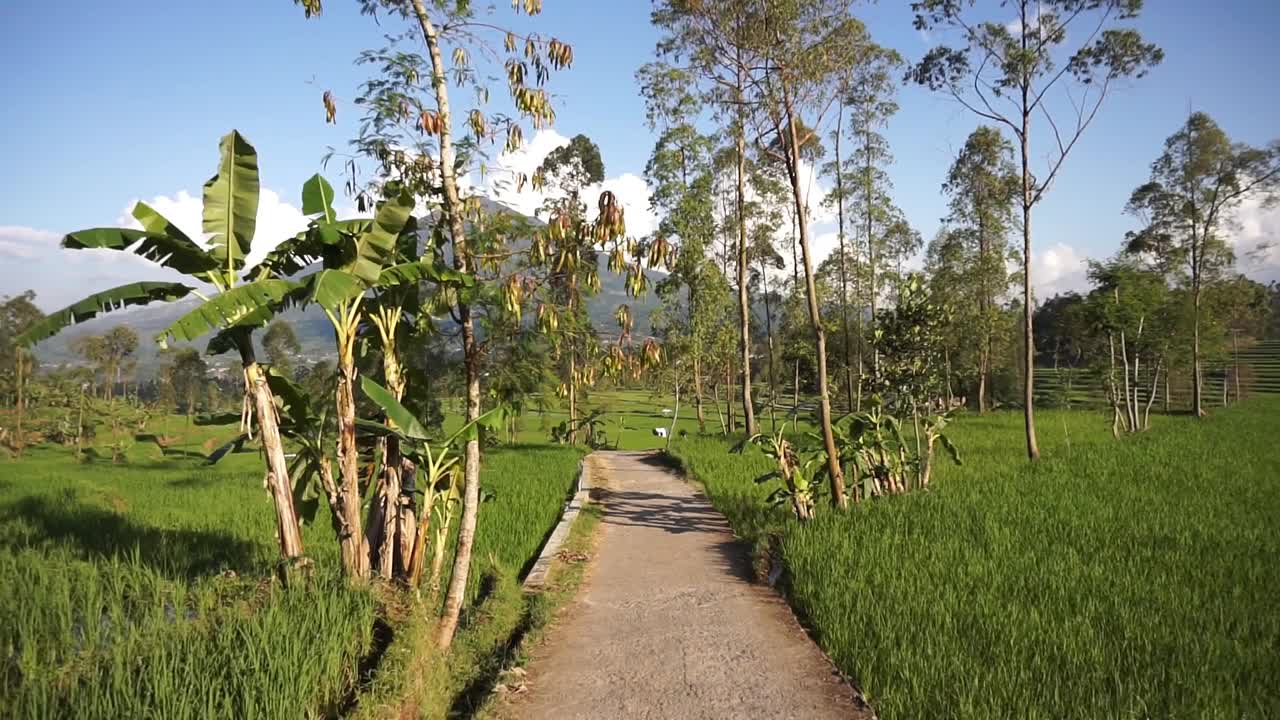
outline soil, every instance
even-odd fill
[[[588,575],[576,598],[548,632],[545,643],[534,651],[520,690],[500,706],[501,717],[539,719],[603,718],[609,720],[687,718],[789,718],[812,720],[831,718],[870,718],[874,716],[798,624],[785,602],[769,586],[752,582],[748,553],[704,495],[652,453],[610,452],[594,454],[596,482],[609,488],[602,494],[605,511]]]

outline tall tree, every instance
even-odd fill
[[[268,326],[262,338],[263,347],[272,366],[279,372],[288,377],[292,377],[296,366],[296,357],[301,351],[301,346],[293,327],[291,323],[282,318],[276,318]]]
[[[458,179],[473,169],[478,172],[483,161],[482,143],[492,143],[500,134],[508,151],[522,145],[521,119],[543,128],[555,118],[549,93],[542,87],[552,71],[572,64],[572,48],[559,40],[500,28],[501,19],[479,16],[472,3],[442,3],[419,0],[360,0],[361,11],[372,16],[381,11],[405,21],[411,30],[401,39],[419,46],[408,52],[395,47],[363,54],[362,61],[378,65],[382,75],[364,86],[369,116],[354,144],[358,153],[377,162],[381,177],[399,178],[417,196],[439,212],[437,243],[446,246],[457,272],[472,276],[484,258],[473,251],[468,234],[469,209],[473,206]],[[480,498],[480,438],[476,432],[467,438],[464,453],[463,503],[453,570],[435,640],[442,649],[452,643],[468,588]],[[465,377],[465,421],[472,422],[481,416],[481,375],[484,350],[476,333],[476,292],[452,292],[449,309],[459,326]],[[493,59],[505,68],[507,91],[517,113],[499,113],[488,106],[490,74],[477,71],[472,62],[473,51]],[[474,91],[477,105],[470,110],[456,105],[450,90],[451,80]],[[513,4],[512,14],[537,15],[541,8],[540,0],[526,0]],[[309,17],[321,12],[321,0],[297,0]],[[516,186],[522,186],[529,178],[516,177]]]
[[[1014,207],[1019,192],[1020,180],[1012,160],[1013,148],[995,127],[981,126],[970,134],[943,183],[943,190],[949,197],[949,213],[945,220],[951,228],[950,239],[958,242],[964,271],[954,288],[972,294],[975,307],[973,317],[979,340],[977,363],[977,400],[979,412],[987,412],[992,363],[996,361],[995,337],[1000,318],[999,300],[1009,291],[1009,276],[1005,264],[1012,251],[1009,235],[1014,225]]]
[[[895,99],[897,74],[904,62],[895,51],[872,45],[852,68],[842,92],[841,109],[849,112],[848,136],[853,145],[853,151],[844,166],[835,175],[840,196],[848,193],[847,209],[856,219],[856,227],[866,251],[867,283],[866,294],[870,333],[875,333],[878,300],[885,284],[882,277],[885,264],[894,259],[893,232],[902,229],[900,212],[891,199],[892,183],[886,168],[894,161],[887,140],[880,132],[899,108]],[[878,353],[872,353],[872,371],[878,371]]]
[[[181,348],[175,353],[167,371],[177,400],[185,406],[188,421],[194,414],[197,401],[204,395],[208,379],[208,366],[198,350],[191,348]]]
[[[14,439],[19,458],[25,446],[25,436],[23,425],[26,403],[26,390],[34,368],[33,357],[26,349],[16,342],[16,338],[44,317],[34,303],[35,293],[29,290],[16,296],[0,298],[0,393],[12,400],[15,411]]]
[[[809,206],[803,177],[802,148],[816,136],[828,112],[838,100],[845,68],[869,45],[864,26],[849,14],[848,4],[839,0],[794,0],[768,4],[751,23],[753,30],[749,38],[752,54],[760,59],[753,81],[754,123],[759,139],[772,138],[774,142],[761,144],[784,166],[791,186],[797,221],[797,237],[803,262],[809,318],[816,352],[820,428],[827,456],[827,467],[833,503],[840,508],[847,508],[844,475],[834,437],[827,365],[826,334],[819,303],[814,261],[811,254]]]
[[[548,220],[554,223],[551,233],[559,245],[569,250],[563,258],[580,258],[581,262],[559,262],[549,281],[553,289],[553,302],[563,309],[556,332],[558,348],[563,356],[562,383],[568,403],[568,442],[576,445],[578,438],[580,389],[593,374],[586,361],[595,349],[596,336],[585,300],[598,288],[598,258],[594,249],[595,241],[587,231],[587,206],[582,196],[587,186],[602,182],[605,176],[604,165],[598,146],[584,134],[577,134],[567,145],[556,148],[544,158],[537,170],[540,183],[551,192],[542,209]]]
[[[700,86],[706,101],[714,107],[723,120],[732,142],[734,166],[734,213],[736,244],[733,252],[738,303],[739,327],[739,360],[742,377],[741,394],[744,422],[749,435],[757,431],[752,395],[750,304],[748,284],[749,265],[747,213],[747,143],[746,128],[748,93],[752,71],[748,36],[753,32],[752,3],[748,0],[726,0],[694,3],[681,0],[659,0],[652,14],[652,23],[667,34],[658,43],[658,54],[680,59],[688,64],[687,69]]]
[[[660,133],[644,172],[651,188],[651,206],[662,214],[654,239],[666,239],[673,242],[676,255],[671,274],[658,285],[659,294],[671,300],[674,307],[684,306],[683,320],[675,325],[687,335],[688,367],[691,376],[696,415],[700,431],[705,432],[704,379],[712,345],[711,336],[723,318],[717,297],[711,297],[723,280],[708,257],[714,238],[714,225],[707,220],[714,215],[712,160],[713,140],[698,129],[697,120],[703,106],[690,73],[663,63],[649,63],[636,74],[646,100],[648,124]],[[682,287],[687,302],[681,304],[677,299]]]
[[[1280,140],[1266,150],[1232,142],[1207,113],[1191,113],[1183,127],[1166,139],[1164,152],[1152,165],[1150,180],[1133,192],[1126,209],[1144,220],[1144,228],[1128,235],[1127,252],[1148,258],[1172,279],[1183,280],[1189,285],[1193,306],[1192,361],[1192,403],[1195,416],[1204,416],[1201,340],[1201,321],[1205,289],[1221,279],[1234,263],[1234,255],[1225,237],[1233,222],[1233,210],[1248,198],[1261,198],[1264,205],[1273,205],[1280,197]]]
[[[1073,149],[1098,112],[1115,81],[1127,77],[1141,77],[1164,57],[1161,49],[1143,41],[1137,30],[1115,27],[1116,23],[1138,17],[1143,0],[1011,0],[997,4],[983,21],[969,16],[977,0],[918,0],[912,3],[917,30],[957,30],[961,46],[935,46],[910,71],[913,81],[947,93],[976,115],[1006,127],[1018,141],[1021,170],[1019,201],[1021,212],[1023,279],[1023,396],[1027,457],[1039,458],[1034,418],[1034,345],[1032,279],[1032,208],[1043,199]],[[1043,115],[1053,138],[1046,172],[1033,174],[1032,117]],[[1060,91],[1071,101],[1066,109],[1052,104],[1050,93]]]

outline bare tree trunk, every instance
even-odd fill
[[[674,392],[674,408],[672,420],[668,431],[664,448],[665,450],[669,450],[672,438],[674,437],[676,425],[678,420],[680,407],[680,383],[676,382]]]
[[[1150,411],[1157,393],[1158,384],[1159,378],[1163,363],[1163,358],[1157,361],[1152,380],[1151,387],[1143,413],[1142,430],[1150,430]]]
[[[770,398],[769,403],[770,423],[776,429],[777,382],[775,370],[775,353],[768,281],[767,270],[763,257],[760,257],[760,266],[761,280],[764,297],[768,359],[768,367]]]
[[[695,353],[694,360],[694,383],[695,395],[696,415],[700,433],[705,433],[705,417],[701,371],[701,364],[700,353]]]
[[[1198,285],[1193,291],[1193,386],[1192,409],[1194,417],[1203,417],[1207,414],[1203,406],[1203,381],[1201,360],[1200,335],[1201,294]]]
[[[750,304],[747,280],[748,270],[747,235],[745,209],[745,128],[743,124],[742,109],[744,80],[740,56],[736,78],[736,97],[739,109],[735,124],[736,160],[736,202],[738,233],[737,256],[737,273],[740,328],[739,342],[742,367],[742,394],[743,416],[746,433],[751,436],[757,432],[752,395],[750,316]]]
[[[713,385],[713,405],[716,410],[718,419],[721,425],[723,435],[727,436],[729,432],[729,428],[721,409],[719,395],[719,383]]]
[[[1112,432],[1113,436],[1118,438],[1121,421],[1121,415],[1118,391],[1115,381],[1116,370],[1114,337],[1112,332],[1108,331],[1109,363],[1109,370],[1107,375],[1108,385],[1108,397],[1113,411]]]
[[[951,362],[949,354],[949,349],[944,348],[944,363],[945,383],[946,411],[951,411],[953,403],[953,393],[951,381]]]
[[[568,441],[570,445],[577,445],[577,384],[576,351],[572,346],[571,340],[569,353],[570,357],[568,389]]]
[[[796,359],[794,363],[793,397],[792,410],[793,415],[798,415],[799,407],[800,372],[800,360]]]
[[[1241,389],[1238,338],[1238,331],[1232,328],[1233,356],[1233,373],[1236,395],[1236,401],[1239,402],[1243,397]]]
[[[1034,366],[1035,352],[1033,326],[1032,259],[1031,220],[1034,192],[1030,166],[1030,122],[1029,87],[1024,83],[1021,88],[1022,98],[1022,128],[1020,136],[1021,154],[1023,261],[1024,345],[1024,420],[1027,454],[1029,459],[1036,460],[1040,455],[1036,434],[1034,415]],[[1026,40],[1023,32],[1023,44],[1025,49]]]
[[[836,193],[838,217],[838,239],[840,284],[841,296],[840,300],[843,332],[846,384],[848,406],[851,412],[856,405],[853,374],[852,341],[848,302],[847,252],[846,247],[843,184],[843,168],[841,163],[840,142],[842,133],[843,105],[839,108],[835,140]]]
[[[21,459],[25,446],[25,436],[23,424],[25,404],[24,389],[25,378],[24,373],[24,348],[15,346],[15,368],[16,396],[15,400],[16,430],[14,441],[16,458]]]
[[[817,301],[817,291],[809,246],[807,213],[803,203],[803,197],[799,174],[800,158],[795,120],[789,97],[784,89],[784,101],[786,105],[790,156],[788,166],[798,221],[799,241],[804,265],[809,316],[815,339],[818,375],[819,419],[827,456],[827,467],[830,478],[832,498],[837,508],[846,509],[849,502],[845,492],[844,478],[833,434],[829,390],[828,386],[825,333]]]
[[[1135,411],[1132,404],[1130,373],[1130,364],[1127,352],[1126,337],[1125,331],[1120,330],[1120,351],[1123,364],[1123,386],[1124,408],[1128,429],[1132,431],[1136,428],[1135,417]]]
[[[1163,408],[1166,415],[1170,413],[1171,403],[1170,393],[1171,385],[1169,377],[1170,373],[1166,370],[1165,377],[1163,403]]]
[[[868,253],[868,295],[870,335],[874,340],[875,334],[877,310],[876,260],[873,223],[874,213],[874,181],[871,145],[871,129],[868,125],[864,137],[865,154],[864,179],[865,189],[865,228]],[[871,370],[874,377],[878,375],[879,360],[878,347],[873,343]]]
[[[987,397],[987,383],[989,355],[985,348],[980,355],[979,362],[978,408],[980,414],[986,413],[988,408]]]
[[[737,428],[737,424],[734,406],[734,374],[732,360],[726,364],[726,374],[725,378],[726,392],[725,402],[726,406],[726,414],[728,421],[728,428],[730,432],[735,432]]]
[[[412,0],[414,12],[422,31],[432,65],[432,82],[441,128],[439,143],[441,184],[443,192],[444,214],[449,224],[456,269],[465,273],[471,270],[461,201],[456,180],[456,160],[452,137],[451,114],[447,88],[447,71],[443,62],[437,33],[427,14],[422,0]],[[436,639],[440,649],[447,649],[452,643],[464,601],[469,575],[478,513],[480,482],[480,450],[478,437],[467,441],[464,453],[464,487],[462,513],[453,571]],[[479,348],[475,335],[470,303],[459,302],[458,312],[462,335],[466,382],[466,405],[465,422],[474,421],[480,414]]]
[[[280,436],[274,400],[261,367],[256,361],[250,338],[245,334],[237,344],[241,358],[248,392],[251,397],[258,420],[261,445],[265,454],[268,467],[266,485],[272,497],[276,513],[277,525],[277,537],[282,558],[287,563],[291,563],[304,554],[297,516],[293,503],[292,488],[282,441]]]

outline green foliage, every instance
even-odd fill
[[[261,340],[270,364],[288,375],[295,364],[295,356],[301,352],[301,346],[293,327],[288,321],[278,317],[269,324]]]
[[[130,451],[130,465],[114,467],[92,458],[80,465],[54,447],[32,449],[0,486],[0,669],[0,702],[14,717],[107,716],[198,718],[217,716],[288,718],[330,715],[365,693],[359,670],[374,648],[374,625],[378,618],[397,629],[393,653],[413,644],[402,614],[396,608],[409,600],[354,587],[337,575],[337,546],[319,540],[325,528],[304,527],[304,536],[318,567],[310,584],[283,589],[269,581],[277,558],[271,513],[244,512],[265,502],[256,454],[231,454],[215,467],[204,466],[204,449],[236,432],[235,426],[188,427],[182,417],[152,419],[147,429],[170,440],[165,448],[138,446]],[[558,518],[580,455],[574,450],[543,446],[489,452],[482,480],[491,496],[477,528],[477,557],[494,560],[507,579],[524,571]],[[442,713],[486,662],[501,662],[500,644],[479,641],[518,624],[524,605],[518,589],[504,601],[488,595],[472,612],[455,645],[474,649],[447,661],[454,669],[449,691],[436,698]],[[375,678],[388,683],[400,668],[384,662]],[[509,627],[488,619],[510,611],[515,619]],[[480,599],[481,578],[474,579],[468,601]]]
[[[1270,522],[1280,507],[1280,486],[1267,480],[1280,474],[1280,455],[1266,440],[1280,404],[1271,398],[1244,404],[1198,424],[1190,418],[1160,419],[1155,430],[1127,444],[1112,443],[1100,413],[1042,411],[1044,457],[1028,466],[1020,446],[1022,416],[1008,412],[959,419],[946,429],[979,463],[941,468],[931,490],[861,504],[848,514],[826,513],[803,525],[763,502],[769,491],[750,480],[773,468],[760,454],[727,454],[724,440],[692,436],[674,443],[674,452],[743,539],[759,548],[776,536],[785,594],[828,655],[866,693],[879,718],[935,718],[1266,717],[1280,702],[1273,679],[1280,671],[1271,641],[1280,631],[1271,591],[1280,580],[1272,555],[1280,550]]]
[[[880,314],[872,341],[879,353],[880,359],[873,383],[875,390],[900,412],[910,412],[916,405],[923,405],[942,394],[945,364],[943,356],[944,335],[951,310],[942,300],[942,293],[927,289],[922,275],[912,274],[900,283],[895,307]]]
[[[259,178],[256,150],[234,129],[219,142],[220,160],[217,174],[204,184],[202,226],[203,232],[209,236],[209,257],[225,270],[224,278],[230,279],[243,267],[253,241],[256,227],[259,193]]]
[[[91,295],[63,309],[50,314],[39,322],[32,325],[17,338],[19,345],[30,345],[53,336],[68,326],[89,320],[101,314],[126,307],[149,304],[156,301],[170,302],[184,297],[194,289],[184,284],[169,282],[137,282],[123,285]]]

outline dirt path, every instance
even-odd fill
[[[590,573],[574,603],[552,629],[528,668],[527,691],[513,698],[500,713],[507,718],[531,719],[603,718],[608,720],[688,718],[859,718],[872,716],[859,708],[853,693],[798,625],[787,606],[770,588],[749,582],[744,549],[735,541],[724,519],[696,489],[650,454],[619,452],[596,455],[596,484],[607,484],[605,512]]]

